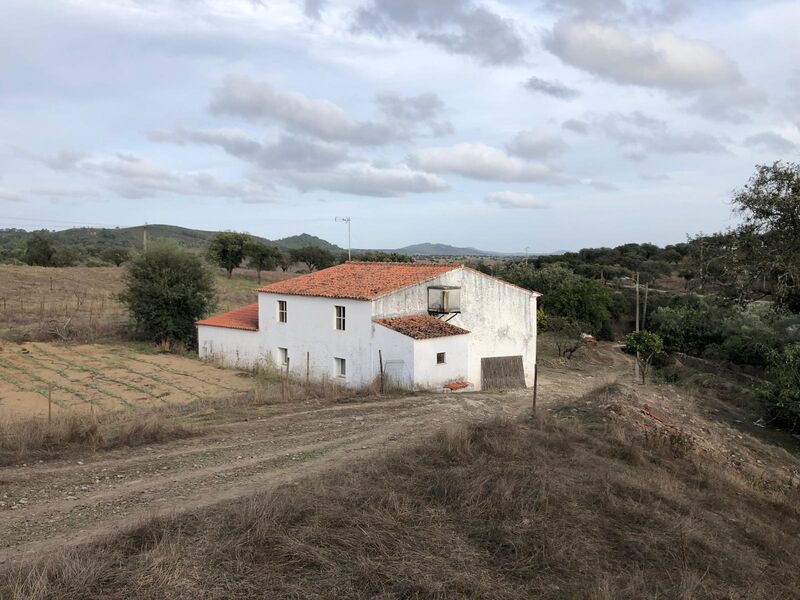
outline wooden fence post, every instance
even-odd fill
[[[289,358],[287,355],[286,364],[286,369],[282,384],[282,398],[283,402],[287,401],[288,390],[289,384],[288,379],[289,381]]]
[[[538,377],[538,365],[536,362],[534,365],[534,377],[533,388],[532,411],[534,415],[536,413],[537,405],[537,399]]]
[[[379,348],[379,359],[380,381],[380,393],[384,395],[385,389],[384,370],[383,365],[382,352]]]
[[[308,386],[308,384],[310,380],[310,352],[307,352],[306,369],[306,383]]]
[[[48,383],[48,423],[51,423],[52,419],[52,383]]]

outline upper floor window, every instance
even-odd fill
[[[338,330],[345,331],[345,307],[337,305],[335,307],[335,328]]]
[[[278,322],[283,323],[287,323],[287,301],[283,300],[277,300],[278,312]]]
[[[444,352],[440,352],[436,354],[436,363],[439,364],[446,364],[446,353]]]

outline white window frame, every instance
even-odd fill
[[[346,379],[347,373],[346,358],[334,357],[334,373],[337,378]]]
[[[346,307],[342,305],[335,305],[335,329],[339,331],[346,331]]]
[[[439,365],[443,365],[447,363],[446,358],[446,352],[437,352],[436,355],[436,364]],[[439,359],[441,355],[442,360],[440,361]]]
[[[277,300],[277,319],[279,323],[288,323],[288,304],[286,300]]]
[[[278,347],[279,366],[286,367],[289,363],[289,358],[288,349],[284,347]]]

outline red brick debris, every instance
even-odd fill
[[[449,389],[454,391],[456,390],[463,389],[470,386],[467,382],[463,381],[454,381],[456,382],[451,382],[444,385],[444,388]]]
[[[258,331],[259,327],[258,308],[258,303],[254,303],[226,312],[217,314],[202,320],[196,322],[197,325],[203,325],[244,330],[254,331]]]
[[[352,261],[333,267],[264,286],[257,291],[280,294],[313,296],[362,300],[372,300],[408,286],[426,281],[463,266],[459,263],[389,263]]]
[[[467,334],[470,332],[429,315],[414,315],[412,316],[406,316],[382,319],[374,319],[376,323],[415,339],[426,339]]]

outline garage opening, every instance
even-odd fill
[[[491,390],[521,388],[525,388],[525,377],[524,372],[523,359],[521,355],[516,356],[494,357],[481,358],[481,386],[483,390]]]

